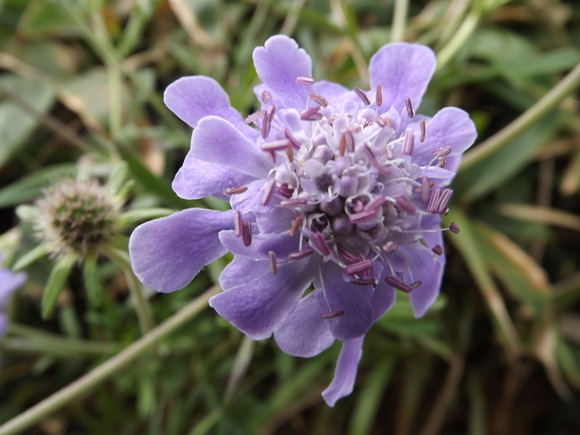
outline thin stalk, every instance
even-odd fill
[[[12,334],[23,337],[32,342],[37,342],[56,351],[71,354],[85,353],[94,354],[105,354],[118,352],[120,349],[120,345],[115,343],[88,341],[65,337],[55,334],[45,332],[37,329],[14,323],[8,324],[8,334]],[[25,350],[26,346],[21,348]]]
[[[536,103],[515,120],[500,131],[464,155],[459,171],[464,171],[470,168],[477,163],[495,152],[505,145],[513,140],[551,111],[567,96],[580,86],[580,64],[578,64],[570,73]]]
[[[6,423],[0,427],[0,435],[13,435],[25,430],[52,413],[88,392],[100,383],[127,366],[155,346],[164,338],[176,331],[196,315],[206,306],[208,299],[219,291],[219,287],[216,285],[194,300],[164,322],[121,352],[82,377]]]
[[[111,138],[114,140],[119,137],[122,130],[123,121],[122,116],[123,109],[122,104],[122,74],[119,65],[115,62],[111,62],[106,65],[108,80],[109,106],[109,130]]]
[[[394,9],[393,19],[391,33],[391,42],[398,42],[403,40],[404,38],[406,24],[408,12],[408,0],[395,0]]]
[[[145,334],[151,330],[154,324],[149,303],[143,294],[142,286],[140,282],[134,274],[132,270],[129,258],[126,252],[112,248],[104,249],[105,256],[106,255],[121,267],[130,290],[142,333]]]
[[[472,10],[466,17],[455,34],[447,44],[440,51],[437,56],[437,70],[441,70],[457,53],[464,45],[471,36],[477,27],[478,24],[481,17],[481,12],[477,12],[476,10]]]

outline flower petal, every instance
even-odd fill
[[[396,290],[385,282],[385,278],[391,271],[386,267],[372,296],[370,302],[373,308],[373,323],[383,316],[394,304],[396,300]]]
[[[324,80],[320,80],[322,81],[318,81],[312,85],[312,93],[322,95],[325,99],[331,103],[335,99],[343,96],[351,91],[340,84]]]
[[[423,143],[415,139],[415,149],[413,155],[414,161],[421,165],[427,164],[434,158],[433,151],[445,147],[451,147],[451,156],[461,154],[473,144],[477,136],[475,125],[466,112],[461,109],[453,107],[448,107],[439,111],[435,115],[426,125],[426,135]]]
[[[226,93],[216,81],[208,77],[202,76],[187,76],[179,79],[168,86],[165,91],[164,96],[164,103],[181,119],[192,127],[196,127],[198,123],[203,117],[212,115],[220,117],[228,121],[232,124],[248,138],[254,139],[259,136],[259,131],[247,125],[238,111],[231,107],[229,98]]]
[[[223,193],[226,188],[243,186],[254,180],[254,177],[242,173],[234,169],[217,164],[204,161],[193,157],[192,153],[188,153],[182,166],[176,174],[172,184],[173,189],[179,197],[186,199],[199,199],[207,196],[211,196],[225,200],[229,200],[231,197]]]
[[[253,276],[251,282],[234,287],[211,298],[209,303],[216,311],[253,340],[260,340],[270,337],[278,323],[296,307],[302,294],[312,281],[313,269],[309,258],[299,261],[294,261],[279,265],[276,275],[272,274],[268,261],[254,261],[252,267],[244,271],[245,274]]]
[[[435,70],[436,60],[433,51],[428,47],[422,45],[400,42],[384,45],[371,59],[369,68],[371,83],[371,89],[375,91],[378,84],[382,84],[383,103],[381,107],[388,108],[392,105],[400,112],[405,110],[405,99],[410,98],[414,109],[419,107],[422,97]]]
[[[306,107],[311,86],[296,82],[296,78],[300,76],[312,77],[312,63],[308,54],[292,39],[284,35],[277,35],[269,38],[263,47],[254,48],[253,58],[257,74],[273,95],[283,103],[286,108],[295,108],[300,109]]]
[[[317,355],[332,345],[335,339],[330,331],[328,320],[322,319],[321,316],[324,312],[321,308],[318,302],[317,297],[320,290],[315,290],[299,301],[295,309],[279,323],[274,331],[274,337],[281,350],[290,355],[302,357],[311,357]]]
[[[170,216],[150,221],[138,226],[132,233],[129,243],[129,251],[134,272],[144,285],[159,292],[171,292],[182,288],[190,282],[201,269],[205,265],[224,255],[228,251],[219,243],[218,232],[225,229],[232,229],[234,222],[234,211],[224,212],[192,208],[174,214]]]
[[[332,334],[338,339],[343,340],[347,340],[363,336],[371,328],[373,321],[373,309],[369,301],[371,286],[359,286],[343,281],[343,269],[335,263],[330,262],[321,265],[321,279],[315,280],[315,288],[323,290],[318,298],[319,302],[325,311],[344,311],[345,315],[338,318],[328,320]]]
[[[219,277],[219,283],[222,291],[227,291],[235,287],[249,284],[260,278],[260,274],[256,275],[256,273],[248,273],[247,270],[253,270],[257,267],[263,267],[263,272],[267,271],[266,266],[270,265],[265,262],[258,262],[255,260],[245,257],[236,255],[232,261],[225,267]]]
[[[4,306],[6,301],[11,293],[13,292],[23,285],[27,278],[26,274],[20,272],[16,273],[9,269],[0,269],[0,308]]]
[[[197,128],[193,132],[190,152],[197,158],[207,162],[219,164],[239,171],[255,178],[265,178],[272,164],[264,152],[262,152],[230,123],[222,118],[214,116],[208,116],[199,121]]]
[[[358,369],[358,364],[362,356],[362,346],[364,337],[345,341],[338,360],[333,380],[322,395],[328,406],[333,407],[338,400],[352,393]]]
[[[287,234],[253,234],[250,246],[245,246],[241,237],[236,236],[235,231],[222,231],[219,236],[221,243],[231,252],[236,255],[244,256],[256,260],[267,260],[270,251],[274,252],[278,260],[282,260],[287,259],[288,255],[299,250],[299,239],[298,235],[291,237]]]

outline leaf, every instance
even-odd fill
[[[37,118],[10,100],[6,99],[0,101],[0,168],[17,153],[37,126],[38,122]],[[54,102],[55,96],[51,89],[43,83],[9,74],[0,77],[0,95],[2,95],[2,87],[9,89],[30,105],[37,111],[41,113],[47,112]]]
[[[545,225],[551,225],[576,231],[580,231],[580,217],[569,212],[548,207],[535,205],[515,204],[498,204],[498,211],[502,214],[515,219],[538,223]]]
[[[95,307],[99,307],[101,303],[104,290],[102,286],[98,275],[97,262],[97,254],[93,253],[86,256],[84,260],[83,272],[85,287],[91,305]]]
[[[76,256],[71,254],[67,254],[56,261],[50,274],[42,295],[41,308],[42,318],[47,319],[52,316],[57,304],[59,296],[65,285],[71,271],[76,261]]]

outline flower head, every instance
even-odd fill
[[[349,90],[337,84],[312,79],[311,59],[292,39],[281,35],[272,37],[252,55],[262,84],[254,88],[262,107],[244,120],[229,104],[227,96],[214,80],[202,76],[185,77],[168,86],[164,102],[183,120],[194,127],[190,150],[172,185],[182,198],[195,199],[209,195],[230,200],[232,210],[225,212],[191,209],[140,225],[131,236],[130,247],[134,270],[145,285],[165,293],[184,287],[205,265],[229,251],[236,256],[219,277],[223,292],[210,300],[210,305],[252,339],[275,338],[281,349],[292,355],[310,357],[326,349],[337,339],[345,341],[333,382],[323,394],[329,406],[352,391],[365,333],[395,302],[395,288],[409,294],[416,316],[422,316],[438,295],[444,262],[440,214],[445,213],[452,191],[446,187],[453,177],[462,153],[476,140],[475,126],[463,110],[445,107],[432,118],[414,114],[436,66],[433,52],[425,46],[405,43],[387,44],[374,55],[370,63],[371,91]],[[313,282],[314,290],[303,296]]]
[[[9,298],[12,293],[24,284],[27,276],[23,273],[16,273],[9,269],[3,268],[0,267],[0,337],[2,337],[6,331],[7,321],[6,316],[4,313]],[[1,261],[1,254],[0,256],[0,263]]]

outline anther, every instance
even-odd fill
[[[371,210],[364,210],[360,212],[352,214],[349,217],[349,221],[354,224],[354,223],[358,223],[362,222],[367,221],[374,218],[377,212],[376,208]]]
[[[361,273],[366,271],[372,268],[373,264],[372,260],[368,259],[366,259],[353,264],[348,265],[344,269],[345,273],[349,275],[353,275]]]
[[[293,147],[291,143],[286,147],[286,154],[288,158],[290,163],[292,163],[294,159]]]
[[[275,186],[276,185],[276,181],[274,178],[270,178],[265,184],[265,185],[261,201],[263,205],[265,205],[269,203],[273,195]]]
[[[292,237],[293,236],[297,233],[301,226],[304,219],[304,217],[303,215],[299,215],[292,223],[292,224],[289,235]]]
[[[319,232],[314,232],[310,237],[311,240],[315,246],[322,255],[326,257],[330,255],[331,251],[323,235]]]
[[[439,160],[439,165],[441,168],[445,168],[446,164],[446,158],[444,157],[440,157]]]
[[[296,83],[307,84],[314,84],[315,82],[315,81],[312,77],[304,76],[301,75],[296,78]]]
[[[242,213],[236,209],[234,217],[234,227],[236,236],[238,237],[242,235]]]
[[[250,246],[251,244],[252,235],[251,230],[251,225],[250,221],[246,220],[242,220],[242,239],[245,246]]]
[[[386,124],[387,127],[392,128],[392,122],[390,118],[385,118],[384,120]]]
[[[278,270],[277,264],[277,260],[276,255],[274,251],[270,251],[268,252],[270,267],[272,274],[276,275]]]
[[[295,189],[290,188],[288,184],[286,183],[282,183],[278,190],[280,194],[286,198],[291,198],[293,194],[294,190]]]
[[[382,89],[382,84],[379,83],[377,86],[375,100],[377,107],[379,107],[381,106],[383,102]]]
[[[401,280],[393,276],[387,276],[385,280],[385,282],[391,286],[404,292],[408,294],[413,290],[413,288],[405,283]]]
[[[367,106],[371,104],[368,98],[364,92],[360,89],[355,87],[353,90],[357,95],[363,102]]]
[[[420,130],[421,134],[420,138],[420,142],[424,142],[424,141],[426,137],[426,121],[423,119],[421,119],[420,124]]]
[[[248,187],[246,186],[242,186],[238,187],[233,187],[225,189],[223,193],[227,195],[239,194],[244,192],[248,190]]]
[[[337,252],[349,261],[354,262],[358,261],[358,258],[344,247],[344,246],[339,243],[336,244]]]
[[[410,131],[406,131],[404,137],[403,150],[403,154],[407,155],[411,155],[413,153],[414,147],[414,141],[415,137],[413,133]]]
[[[264,117],[261,130],[261,134],[263,138],[266,138],[269,134],[271,126],[272,119],[274,115],[275,111],[275,106],[271,105],[273,106],[269,106]]]
[[[398,249],[399,246],[398,243],[397,243],[393,241],[388,241],[382,248],[386,253],[390,253]]]
[[[306,204],[307,200],[304,198],[292,198],[290,199],[281,201],[278,206],[285,207],[292,207]]]
[[[460,232],[460,230],[456,223],[452,222],[449,227],[449,230],[456,234]]]
[[[265,105],[271,101],[272,101],[272,96],[270,92],[266,90],[262,92],[262,100]]]
[[[346,136],[344,135],[342,135],[339,142],[339,154],[340,156],[344,156],[346,151],[347,142],[346,141]]]
[[[364,210],[367,211],[375,210],[379,208],[386,200],[386,198],[382,196],[376,196],[366,205]]]
[[[443,250],[441,246],[440,245],[436,245],[433,249],[432,247],[432,253],[433,251],[436,255],[440,255],[439,256],[443,254]]]
[[[435,156],[440,157],[444,157],[448,156],[451,152],[452,151],[451,147],[443,147],[437,149],[432,152]]]
[[[421,281],[417,281],[413,283],[410,286],[411,289],[415,289],[421,286],[422,282]]]
[[[286,129],[284,130],[284,134],[289,141],[291,142],[292,146],[298,149],[300,148],[300,144],[290,130]]]
[[[307,247],[303,249],[303,250],[291,253],[290,253],[288,258],[292,260],[305,258],[313,253],[313,249],[311,247]]]
[[[323,107],[327,107],[328,106],[328,102],[322,95],[314,94],[309,94],[309,97],[318,104]]]
[[[370,278],[358,278],[354,277],[350,282],[353,284],[362,286],[366,286],[374,284],[374,279]]]
[[[321,316],[322,319],[330,319],[337,318],[341,317],[345,315],[345,312],[341,310],[336,310],[338,311],[332,311],[324,313]]]
[[[408,213],[415,213],[416,211],[416,207],[406,196],[402,195],[396,198],[396,203],[400,208]]]
[[[429,200],[430,190],[429,180],[425,175],[421,180],[422,188],[421,197],[424,202],[426,202]]]
[[[415,114],[414,113],[412,103],[410,98],[407,98],[406,101],[406,107],[409,118],[413,118]]]
[[[386,126],[386,123],[384,119],[379,116],[376,116],[375,120],[379,126],[384,127]]]
[[[250,124],[256,120],[260,118],[266,114],[266,111],[262,109],[261,109],[246,117],[245,122],[245,123]]]
[[[443,192],[440,197],[437,207],[435,211],[439,214],[443,214],[447,210],[447,206],[451,197],[453,193],[453,191],[452,190],[447,188]]]
[[[280,140],[271,142],[266,142],[261,144],[260,147],[261,150],[267,152],[271,152],[276,151],[283,150],[288,147],[291,143],[288,139],[284,139]]]
[[[438,206],[442,190],[441,188],[437,186],[432,190],[428,205],[427,206],[427,211],[431,213],[436,213],[437,207]]]
[[[314,121],[322,119],[322,115],[323,114],[319,113],[321,107],[320,106],[316,106],[316,107],[311,108],[304,111],[300,114],[300,119],[310,121]]]

